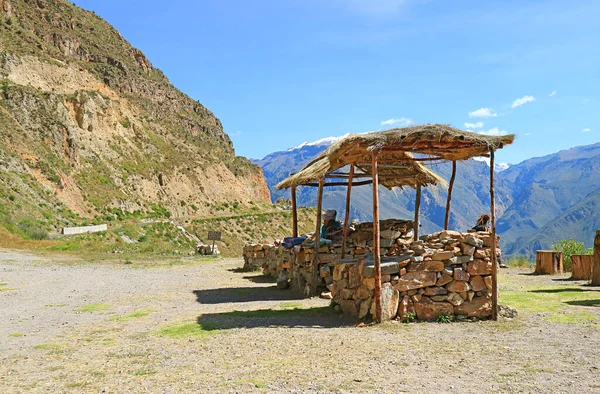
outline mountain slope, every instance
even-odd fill
[[[173,87],[165,76],[148,61],[142,52],[134,48],[113,28],[99,17],[64,0],[0,0],[0,179],[0,205],[4,205],[2,221],[7,223],[34,219],[46,224],[58,224],[76,221],[81,217],[102,218],[132,214],[187,217],[207,214],[214,205],[224,201],[246,203],[253,200],[270,201],[269,192],[260,169],[245,158],[236,157],[231,140],[224,132],[220,121],[206,108]]]

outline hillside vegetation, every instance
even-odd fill
[[[0,0],[0,225],[26,238],[43,238],[46,233],[55,233],[64,225],[119,221],[141,218],[189,220],[211,214],[214,206],[225,202],[250,207],[252,202],[270,202],[269,193],[260,169],[245,158],[235,156],[233,145],[218,119],[204,106],[176,89],[162,73],[138,49],[134,48],[112,27],[99,17],[64,0]]]

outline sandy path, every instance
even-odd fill
[[[18,252],[0,252],[0,283],[11,290],[0,292],[0,384],[3,392],[228,392],[487,392],[600,392],[600,331],[597,325],[572,325],[549,323],[536,314],[523,315],[512,321],[445,324],[391,324],[360,328],[326,309],[327,302],[319,299],[290,301],[290,293],[279,291],[253,274],[234,272],[242,264],[240,260],[197,261],[193,264],[163,268],[133,268],[122,265],[65,265]],[[158,329],[177,323],[219,327],[199,335],[173,338],[156,335]],[[118,317],[140,310],[148,311],[147,316],[125,321],[114,321]],[[105,304],[108,309],[94,312],[78,312],[74,310],[90,304]],[[314,308],[307,312],[291,314],[281,308],[289,305]],[[528,280],[512,271],[506,281]],[[270,309],[276,311],[239,313],[232,312]],[[549,279],[532,278],[541,283]]]

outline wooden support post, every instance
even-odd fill
[[[311,285],[311,295],[316,296],[317,290],[318,268],[320,241],[321,217],[322,208],[323,192],[324,178],[319,181],[318,197],[317,206],[317,214],[315,236],[315,240],[313,261],[313,265],[311,275],[312,282]]]
[[[571,269],[572,273],[571,280],[591,280],[591,272],[593,264],[593,255],[571,255]]]
[[[375,289],[376,322],[381,323],[382,321],[382,310],[381,287],[381,277],[380,254],[380,230],[379,207],[379,200],[378,187],[379,183],[377,167],[377,153],[373,151],[372,158],[372,172],[373,182],[372,186],[373,200],[373,251],[374,267]]]
[[[350,169],[349,173],[347,193],[346,199],[345,212],[345,218],[343,224],[343,237],[342,242],[341,259],[345,258],[346,243],[347,239],[348,227],[348,222],[350,213],[350,209],[351,191],[354,174],[354,165],[350,165]]]
[[[421,194],[422,188],[421,184],[418,184],[416,190],[415,208],[414,217],[414,231],[413,229],[414,237],[414,241],[418,240],[419,232],[420,212]]]
[[[448,230],[449,223],[450,209],[451,200],[453,188],[454,183],[456,175],[456,161],[452,161],[452,173],[449,185],[448,192],[446,207],[446,212],[444,226],[444,230]]]
[[[296,186],[292,186],[291,189],[292,211],[292,236],[297,238],[298,234],[298,230],[297,211],[297,207],[296,190]]]
[[[591,285],[596,286],[600,286],[600,230],[597,230],[596,232],[594,244],[594,259],[593,263],[592,272]]]
[[[497,257],[496,250],[497,246],[496,227],[495,208],[494,185],[494,150],[492,147],[490,150],[490,193],[491,225],[492,239],[491,246],[492,276],[492,320],[498,320],[498,296],[497,273],[498,268],[497,265]],[[455,161],[453,161],[453,173],[452,182],[454,178],[455,168]],[[448,201],[448,208],[449,206],[449,200]]]
[[[536,265],[535,274],[539,274],[552,275],[561,274],[564,272],[563,265],[563,257],[562,252],[558,251],[550,250],[537,250],[536,253]]]

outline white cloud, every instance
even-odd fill
[[[529,136],[533,134],[531,133],[527,132],[529,133],[524,133],[525,136]]]
[[[586,128],[582,129],[582,132],[589,132],[592,130],[589,128]]]
[[[551,97],[556,96],[557,92],[555,90],[551,92],[548,96]]]
[[[526,95],[521,98],[514,100],[511,107],[514,108],[521,106],[527,103],[534,102],[535,100],[535,98],[534,97],[530,95]]]
[[[497,115],[493,109],[489,108],[481,108],[479,109],[468,113],[469,118],[483,118],[496,117]]]
[[[484,125],[484,123],[482,122],[477,122],[473,123],[465,122],[464,124],[466,128],[471,129],[478,129],[483,127]]]
[[[413,120],[403,117],[399,118],[394,118],[383,121],[381,123],[382,126],[391,126],[396,125],[400,127],[405,127],[410,125],[413,124]]]
[[[507,131],[499,129],[500,128],[495,127],[494,128],[487,130],[483,130],[477,131],[477,133],[485,135],[496,136],[501,136],[506,135],[509,133]]]

